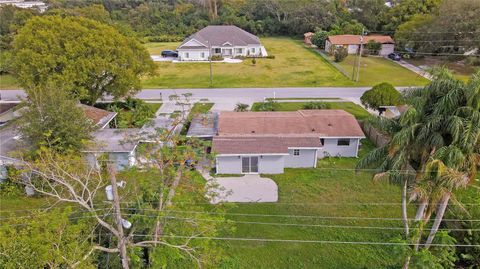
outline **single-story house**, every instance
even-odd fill
[[[236,26],[230,25],[212,25],[204,28],[195,33],[183,41],[181,45],[177,49],[179,61],[204,61],[209,60],[210,55],[215,56],[220,56],[225,58],[244,57],[263,57],[268,56],[258,37]]]
[[[336,47],[346,47],[349,54],[354,54],[358,53],[361,43],[362,43],[360,35],[333,35],[328,37],[325,43],[325,51],[332,53]],[[394,52],[394,48],[395,44],[394,40],[390,36],[378,35],[372,35],[368,36],[363,36],[363,45],[367,44],[371,40],[382,44],[381,49],[379,52],[379,55],[384,56]]]
[[[94,167],[99,167],[99,160],[103,157],[108,158],[109,161],[115,163],[117,171],[136,165],[136,157],[135,150],[138,144],[136,138],[138,135],[139,129],[120,129],[106,128],[97,130],[93,134],[94,142],[87,149],[83,151],[86,155],[87,162]]]
[[[312,45],[312,43],[311,39],[314,34],[315,33],[309,32],[305,33],[304,34],[304,43],[308,45]]]
[[[212,150],[216,155],[216,173],[225,174],[238,174],[261,173],[274,174],[283,173],[284,168],[316,167],[317,159],[328,156],[357,157],[361,139],[366,137],[354,116],[342,110],[301,110],[293,112],[219,112],[218,117],[218,125],[212,140]]]

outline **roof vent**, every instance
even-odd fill
[[[251,133],[255,133],[254,129],[253,131],[252,129]]]
[[[315,128],[311,128],[313,129],[310,131],[315,132]]]
[[[331,123],[327,123],[329,124],[327,125],[331,127],[333,125]]]

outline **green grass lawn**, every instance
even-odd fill
[[[15,89],[19,87],[18,83],[15,78],[11,75],[7,74],[2,74],[4,75],[0,75],[0,89],[4,90],[9,89]]]
[[[274,55],[276,59],[257,59],[257,64],[253,65],[250,58],[239,64],[213,63],[213,87],[273,87],[304,86],[308,87],[321,86],[352,86],[356,85],[339,72],[332,66],[313,51],[306,49],[299,40],[295,40],[288,38],[263,38],[262,42],[270,55]],[[156,76],[143,79],[143,88],[210,88],[209,63],[181,63],[159,62]],[[174,50],[179,43],[149,43],[145,45],[150,53],[158,55],[164,49]]]
[[[340,169],[353,169],[359,159],[353,158],[330,158],[319,160],[317,169],[286,169],[284,174],[263,176],[271,178],[279,185],[279,203],[263,203],[239,204],[227,213],[317,216],[350,216],[380,218],[401,218],[400,205],[367,205],[358,203],[398,203],[402,200],[400,188],[384,182],[373,182],[371,174],[362,172],[357,174],[353,171]],[[320,244],[308,243],[256,242],[243,242],[229,241],[222,243],[229,257],[223,268],[384,268],[397,262],[390,246]],[[401,230],[383,230],[316,227],[303,227],[236,223],[236,232],[222,235],[233,237],[287,239],[341,241],[364,241],[387,242],[401,233]],[[401,221],[383,220],[335,220],[329,219],[273,217],[227,215],[228,219],[235,221],[328,225],[402,227]],[[360,156],[373,148],[370,142],[363,140]]]
[[[328,109],[341,109],[346,111],[352,114],[358,119],[364,119],[371,115],[367,111],[360,106],[352,102],[325,102]],[[276,111],[295,111],[299,110],[304,109],[304,105],[308,102],[276,102]],[[253,103],[251,111],[259,111],[258,109],[261,103]]]
[[[388,82],[396,86],[417,86],[424,85],[428,83],[427,79],[405,68],[390,60],[384,58],[371,56],[369,57],[362,57],[360,62],[361,64],[359,80],[358,85],[374,85],[383,82]],[[350,55],[343,61],[338,64],[351,76],[355,57]]]

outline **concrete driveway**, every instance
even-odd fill
[[[246,175],[242,177],[231,177],[213,178],[208,181],[209,189],[209,197],[212,204],[215,204],[223,202],[278,202],[278,185],[271,179],[267,178],[263,178],[258,175]]]

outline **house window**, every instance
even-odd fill
[[[220,54],[221,52],[221,48],[215,48],[214,51],[214,53]]]
[[[350,144],[350,139],[338,139],[337,144],[339,146],[349,146]]]
[[[189,58],[189,53],[187,51],[185,54],[185,58]]]
[[[205,58],[205,53],[203,52],[201,52],[201,58]]]
[[[251,53],[255,53],[255,48],[251,48]]]
[[[235,51],[237,54],[242,54],[243,51],[242,48],[236,48]]]
[[[298,149],[294,149],[293,152],[294,157],[295,156],[299,156],[300,154],[300,150]]]
[[[320,141],[322,145],[322,147],[325,143],[325,139],[321,138]]]

